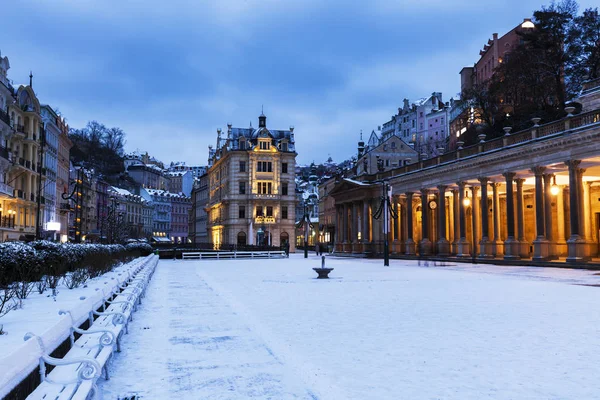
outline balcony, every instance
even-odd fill
[[[17,124],[16,126],[16,130],[17,132],[25,134],[26,133],[25,131],[25,127],[26,126]]]
[[[5,194],[9,196],[13,196],[14,192],[14,188],[10,186],[5,183],[0,182],[0,194]]]
[[[25,199],[25,195],[23,191],[24,190],[14,189],[13,193],[13,197],[23,199],[23,200]]]

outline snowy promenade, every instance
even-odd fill
[[[304,261],[299,253],[288,260],[160,261],[144,301],[123,341],[123,352],[113,359],[111,381],[98,381],[107,400],[130,394],[139,394],[144,399],[358,399],[597,399],[600,388],[597,374],[600,363],[600,288],[580,284],[600,284],[600,277],[591,271],[464,265],[432,268],[418,267],[416,262],[395,260],[386,269],[380,260],[329,259],[327,266],[335,268],[329,281],[317,281],[311,268],[320,262],[314,256]]]

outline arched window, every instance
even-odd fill
[[[246,237],[246,233],[244,232],[239,232],[237,236],[237,244],[240,245],[246,245],[247,243]]]

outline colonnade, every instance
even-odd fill
[[[456,182],[442,182],[436,186],[394,193],[391,202],[399,218],[390,219],[389,233],[391,254],[454,256],[464,258],[503,258],[507,260],[530,258],[534,261],[543,261],[566,257],[567,262],[584,262],[598,254],[598,226],[600,213],[593,213],[592,200],[592,183],[583,181],[585,169],[580,168],[581,160],[566,160],[560,173],[568,172],[568,181],[556,186],[556,174],[561,168],[539,165],[525,171],[507,171],[501,175],[476,177]],[[336,203],[336,251],[348,253],[381,253],[383,240],[382,220],[372,218],[382,199],[371,194],[367,198]]]

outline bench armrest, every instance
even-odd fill
[[[92,312],[94,315],[101,316],[113,315],[112,321],[113,325],[122,325],[126,323],[127,322],[127,318],[124,313],[118,312],[100,312],[100,313],[94,310]]]
[[[99,339],[99,344],[102,346],[112,346],[115,342],[116,337],[113,331],[103,329],[89,329],[85,330],[74,327],[72,327],[73,331],[82,335],[89,334],[102,333]]]

